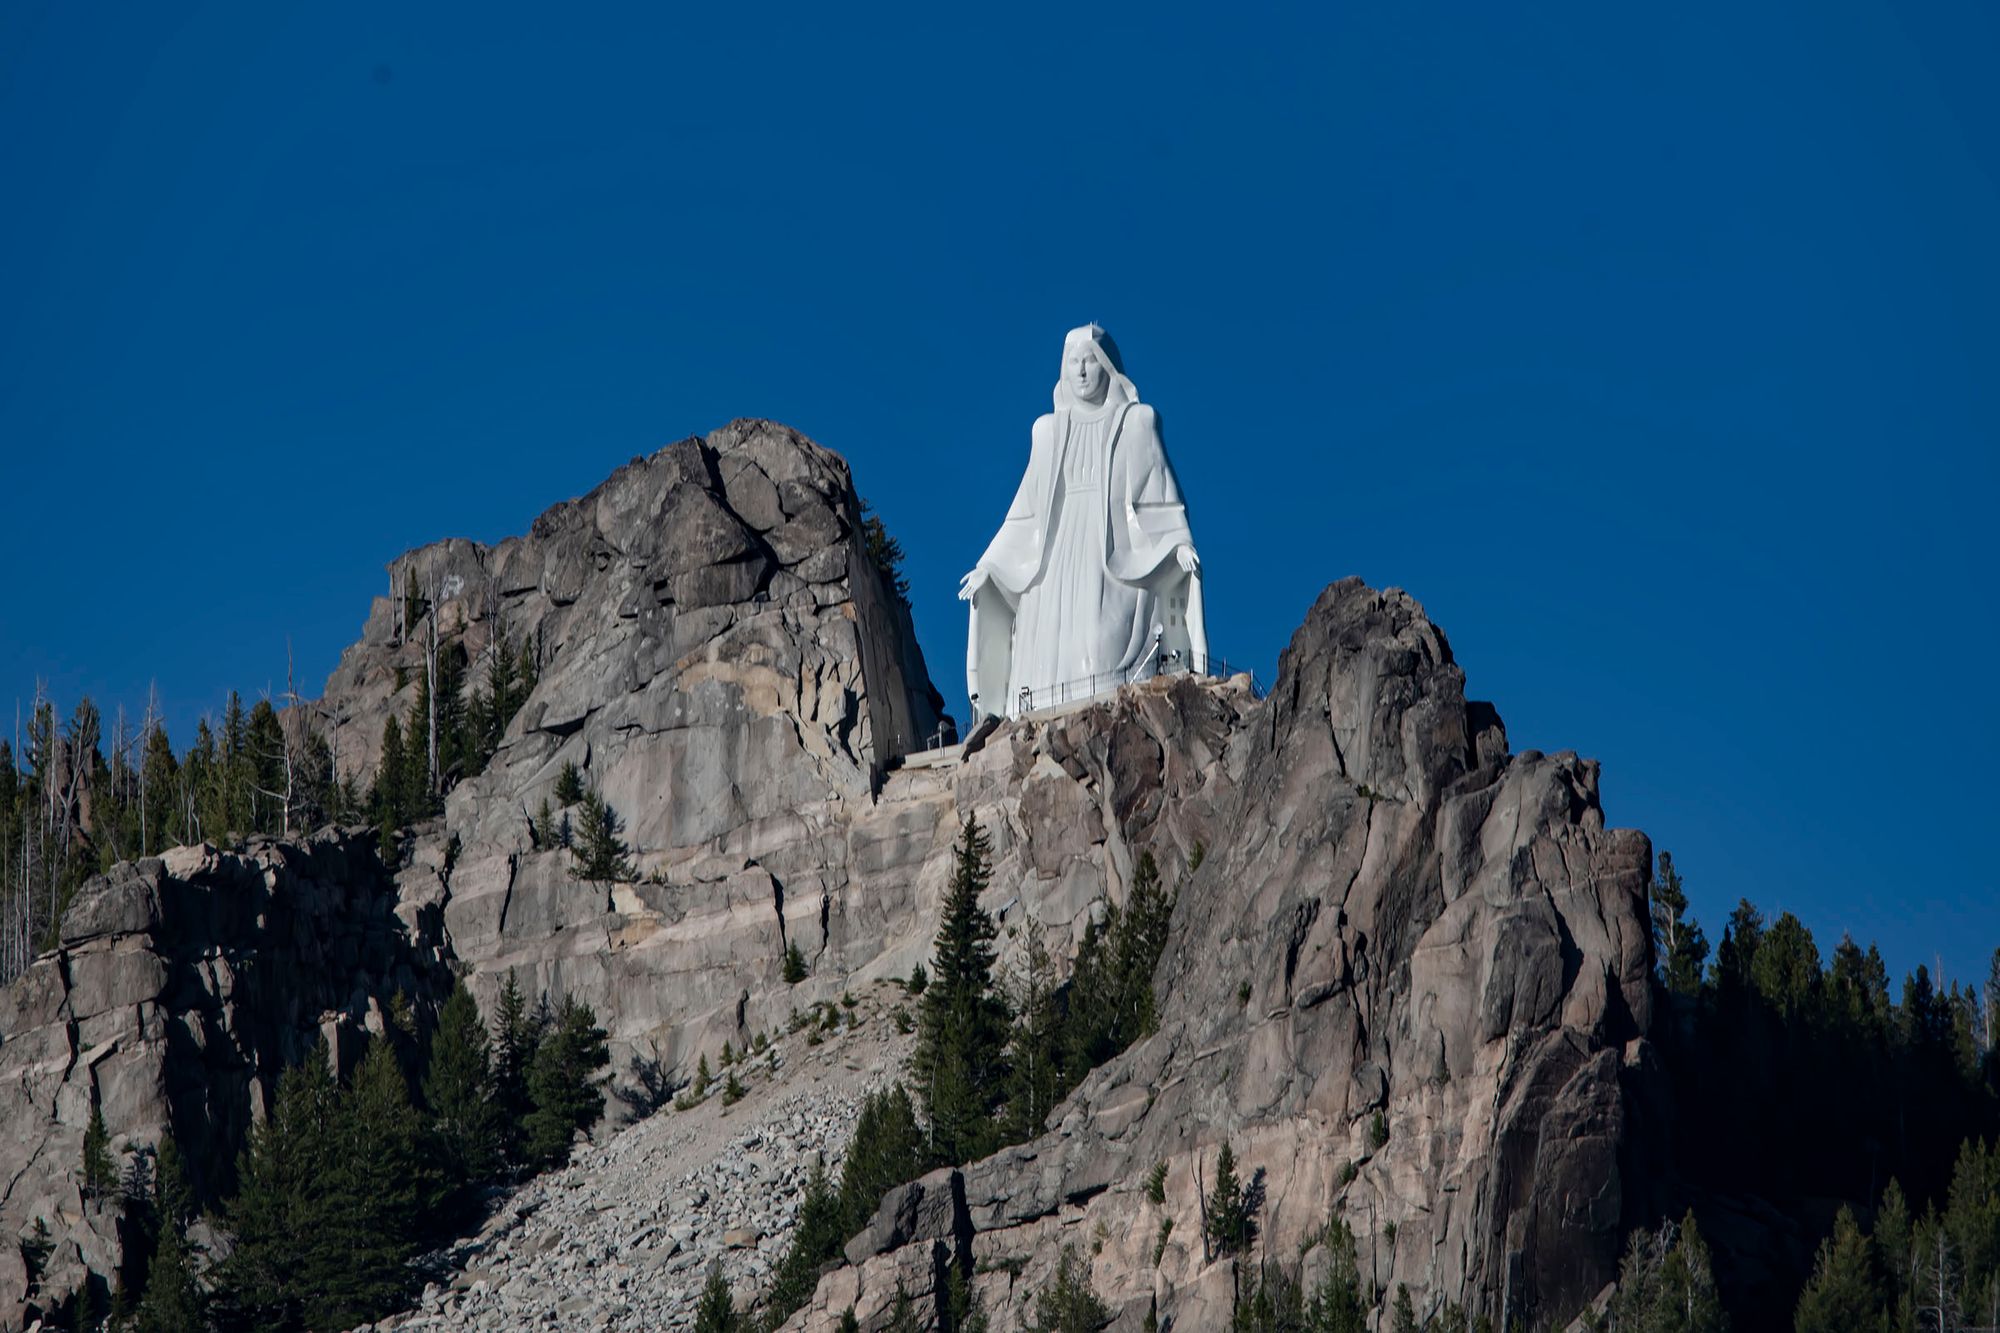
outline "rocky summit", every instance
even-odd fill
[[[739,1304],[753,1302],[795,1216],[798,1178],[816,1153],[839,1154],[858,1098],[900,1077],[895,980],[929,957],[963,820],[975,816],[994,844],[986,907],[1008,966],[1036,921],[1064,959],[1103,900],[1122,902],[1148,852],[1179,891],[1156,988],[1157,1030],[1087,1076],[1028,1142],[894,1189],[786,1328],[886,1327],[899,1290],[927,1315],[956,1259],[998,1330],[1021,1328],[1067,1246],[1121,1327],[1222,1328],[1247,1266],[1204,1243],[1204,1196],[1225,1143],[1260,1200],[1258,1252],[1292,1256],[1334,1216],[1351,1226],[1364,1275],[1496,1318],[1567,1321],[1613,1278],[1624,1229],[1643,1212],[1651,1073],[1647,838],[1603,825],[1596,765],[1571,754],[1511,753],[1496,709],[1470,700],[1444,635],[1409,595],[1339,581],[1314,603],[1263,698],[1249,679],[1161,678],[955,746],[899,596],[872,553],[846,464],[787,427],[745,420],[636,461],[497,547],[449,541],[403,554],[319,702],[340,769],[366,782],[388,718],[408,712],[436,660],[414,601],[477,663],[488,644],[534,644],[539,677],[486,761],[384,865],[373,831],[331,829],[300,842],[183,849],[94,879],[70,907],[58,944],[0,996],[0,1226],[50,1232],[39,1301],[116,1273],[131,1238],[74,1179],[93,1106],[119,1149],[177,1135],[199,1186],[224,1177],[283,1069],[324,1036],[343,1068],[401,994],[421,1007],[462,976],[488,1014],[510,973],[527,992],[587,1001],[610,1037],[611,1116],[572,1164],[491,1202],[485,1229],[440,1256],[420,1307],[383,1327],[685,1327],[708,1259],[720,1257]],[[636,877],[600,885],[572,877],[569,853],[539,846],[533,826],[571,767],[623,817]],[[735,1106],[665,1107],[723,1045],[760,1049]],[[29,1318],[28,1274],[14,1249],[0,1246],[0,1321]],[[809,1046],[794,1015],[847,1014]]]

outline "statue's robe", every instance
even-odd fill
[[[1011,715],[1096,694],[1168,669],[1207,669],[1207,649],[1199,574],[1182,570],[1173,552],[1193,542],[1181,491],[1162,444],[1155,411],[1142,402],[1112,401],[1099,411],[1064,409],[1040,417],[1032,426],[1029,465],[1000,530],[976,565],[989,577],[971,601],[967,672],[975,714]]]

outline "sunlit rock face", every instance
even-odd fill
[[[1233,1261],[1204,1258],[1197,1180],[1213,1181],[1217,1149],[1229,1141],[1246,1178],[1262,1173],[1261,1254],[1291,1258],[1331,1214],[1346,1218],[1358,1239],[1364,1276],[1472,1311],[1562,1323],[1614,1276],[1622,1225],[1645,1183],[1633,1169],[1634,1088],[1646,1084],[1650,949],[1645,903],[1650,847],[1643,834],[1603,826],[1595,765],[1572,754],[1509,753],[1495,710],[1468,700],[1445,638],[1410,597],[1346,581],[1326,589],[1293,639],[1269,697],[1241,718],[1217,767],[1228,788],[1209,818],[1209,856],[1184,887],[1155,984],[1163,1005],[1160,1031],[1096,1072],[1054,1113],[1049,1133],[895,1198],[791,1328],[832,1329],[850,1302],[876,1327],[900,1283],[920,1286],[936,1245],[965,1251],[996,1327],[1017,1328],[1066,1242],[1089,1258],[1094,1288],[1136,1328],[1149,1310],[1176,1329],[1226,1327],[1235,1284]],[[1146,1199],[1144,1179],[1156,1162],[1168,1165],[1165,1207]]]
[[[1345,580],[1321,594],[1261,700],[1248,683],[1167,674],[1062,713],[1004,722],[971,751],[910,752],[939,718],[905,612],[867,556],[844,463],[782,426],[742,421],[635,462],[499,546],[441,542],[398,559],[391,587],[417,580],[474,659],[499,630],[541,643],[542,676],[483,773],[463,780],[389,868],[365,829],[233,853],[188,849],[93,880],[64,921],[62,945],[0,994],[0,1161],[10,1162],[0,1221],[20,1234],[45,1215],[56,1244],[43,1298],[113,1271],[122,1247],[114,1220],[74,1186],[82,1132],[97,1104],[120,1152],[175,1126],[199,1180],[219,1181],[282,1068],[323,1035],[349,1059],[401,990],[424,1003],[458,972],[489,1011],[501,980],[591,1003],[612,1037],[615,1122],[720,1050],[928,957],[962,820],[979,818],[995,848],[985,907],[999,919],[1004,967],[1033,919],[1066,957],[1101,897],[1120,902],[1148,851],[1181,893],[1159,972],[1160,1030],[1086,1079],[1036,1139],[892,1197],[790,1327],[832,1329],[848,1306],[879,1329],[898,1286],[933,1301],[939,1246],[967,1262],[996,1329],[1016,1329],[1065,1241],[1090,1259],[1092,1285],[1136,1326],[1148,1310],[1183,1330],[1225,1326],[1234,1262],[1203,1256],[1196,1184],[1225,1140],[1264,1185],[1260,1252],[1288,1256],[1333,1213],[1352,1224],[1369,1277],[1497,1316],[1565,1320],[1608,1279],[1641,1176],[1630,1166],[1647,1063],[1646,838],[1603,826],[1595,765],[1569,754],[1510,753],[1495,710],[1470,701],[1443,635],[1411,598]],[[366,779],[389,710],[409,711],[423,654],[397,597],[381,597],[321,703],[340,724],[342,768]],[[536,846],[529,825],[568,762],[621,813],[641,880],[607,886],[573,879],[569,854]],[[0,1245],[0,1322],[21,1309],[27,1275]],[[1169,1166],[1164,1207],[1147,1201],[1142,1181],[1156,1161]],[[796,943],[809,975],[788,985],[782,959]]]

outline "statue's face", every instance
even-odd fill
[[[1065,348],[1062,376],[1079,401],[1093,405],[1103,400],[1108,384],[1108,376],[1102,363],[1088,346],[1078,343]]]

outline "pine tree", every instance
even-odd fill
[[[867,501],[863,498],[860,502],[864,545],[867,555],[879,574],[885,586],[907,605],[910,584],[901,569],[905,556],[899,542],[887,532],[886,526]]]
[[[492,1081],[502,1156],[509,1161],[523,1161],[524,1124],[531,1108],[528,1090],[528,1073],[542,1038],[541,1026],[529,1011],[514,972],[510,969],[500,991],[492,1036]]]
[[[840,1188],[840,1230],[843,1237],[859,1232],[874,1214],[883,1196],[890,1190],[919,1176],[928,1164],[923,1132],[918,1125],[913,1101],[901,1085],[865,1096],[842,1168]]]
[[[239,694],[232,689],[226,700],[221,733],[220,777],[222,818],[218,825],[217,837],[228,840],[239,839],[253,831],[253,809],[251,788],[254,782],[254,772],[249,751],[248,724]]]
[[[594,1080],[595,1072],[609,1064],[605,1030],[597,1026],[593,1009],[568,996],[552,1031],[541,1042],[528,1073],[528,1092],[533,1107],[525,1122],[527,1157],[532,1161],[556,1165],[567,1161],[575,1133],[593,1126],[603,1113],[604,1093]]]
[[[932,1151],[941,1160],[961,1163],[981,1154],[997,1136],[993,1112],[1004,1090],[1008,1014],[992,982],[994,923],[977,902],[989,876],[990,843],[976,821],[968,816],[955,852],[956,863],[934,949],[932,981],[922,997],[918,1040],[911,1064],[929,1116]]]
[[[119,1178],[109,1147],[109,1138],[100,1107],[93,1106],[83,1141],[81,1171],[84,1195],[88,1198],[101,1198],[109,1194]]]
[[[1065,1245],[1061,1252],[1056,1271],[1050,1285],[1037,1294],[1034,1319],[1029,1328],[1035,1333],[1093,1333],[1110,1321],[1110,1312],[1091,1287],[1088,1266],[1079,1257],[1073,1245]]]
[[[767,1326],[776,1327],[809,1300],[817,1286],[820,1266],[838,1256],[847,1234],[842,1226],[840,1203],[822,1158],[816,1158],[800,1203],[788,1249],[774,1271],[766,1320]]]
[[[1658,858],[1658,873],[1651,889],[1651,911],[1656,957],[1662,984],[1675,994],[1691,997],[1699,993],[1708,946],[1700,925],[1685,918],[1689,903],[1682,880],[1669,853],[1662,851]]]
[[[1796,1333],[1850,1333],[1877,1325],[1882,1316],[1880,1295],[1875,1283],[1869,1249],[1851,1210],[1843,1206],[1836,1217],[1834,1234],[1820,1245],[1813,1274],[1801,1295],[1794,1322]]]
[[[555,846],[556,832],[553,812],[548,798],[544,797],[533,822],[532,836],[535,847],[539,850],[550,850]]]
[[[784,956],[782,976],[786,984],[794,985],[804,980],[808,974],[807,966],[803,954],[796,941],[792,941],[787,944]]]
[[[1798,1023],[1808,1017],[1819,1019],[1820,957],[1809,930],[1791,912],[1783,912],[1761,937],[1750,966],[1751,976],[1759,996],[1788,1023]]]
[[[148,731],[142,769],[142,786],[145,808],[143,823],[148,843],[142,854],[153,855],[169,847],[179,845],[188,839],[178,800],[179,767],[164,725],[156,722]]]
[[[1891,1308],[1896,1308],[1909,1297],[1914,1280],[1915,1254],[1912,1220],[1904,1194],[1898,1182],[1892,1178],[1886,1187],[1876,1215],[1871,1241],[1872,1258],[1883,1277],[1887,1302]]]
[[[1666,1333],[1718,1333],[1725,1327],[1707,1248],[1690,1211],[1678,1226],[1669,1222],[1656,1232],[1634,1231],[1630,1239],[1615,1293],[1608,1311],[1613,1329],[1659,1329]]]
[[[417,690],[405,722],[404,770],[400,782],[400,792],[408,803],[405,813],[406,823],[429,817],[434,811],[438,776],[432,765],[432,697],[429,673],[420,671],[417,676]]]
[[[722,1274],[719,1261],[711,1262],[696,1310],[694,1333],[736,1333],[739,1323],[728,1285]]]
[[[225,1208],[225,1223],[235,1238],[235,1248],[217,1270],[217,1296],[238,1318],[261,1326],[296,1327],[311,1321],[326,1324],[320,1294],[334,1284],[345,1220],[336,1215],[342,1203],[326,1186],[333,1173],[340,1144],[338,1090],[328,1069],[328,1054],[323,1042],[300,1064],[282,1074],[272,1109],[263,1123],[254,1127],[238,1164],[239,1192]]]
[[[181,1224],[163,1224],[147,1270],[145,1286],[135,1313],[134,1326],[138,1333],[189,1333],[205,1326],[204,1304],[194,1276],[192,1261]]]
[[[637,878],[637,872],[630,859],[628,845],[618,836],[623,823],[610,805],[606,803],[594,788],[584,793],[579,814],[578,862],[569,870],[572,878],[596,883],[629,882]]]
[[[435,1196],[437,1185],[402,1068],[389,1041],[376,1040],[356,1068],[351,1093],[341,1099],[336,1125],[339,1150],[326,1180],[320,1182],[331,1213],[328,1237],[338,1237],[343,1257],[317,1292],[315,1326],[346,1327],[367,1321],[395,1307],[409,1286],[409,1261],[419,1250],[424,1202]]]
[[[1308,1327],[1315,1333],[1364,1333],[1368,1326],[1362,1296],[1357,1253],[1352,1231],[1343,1219],[1330,1219],[1319,1241],[1327,1252],[1320,1279],[1307,1303]]]
[[[188,1180],[183,1157],[174,1138],[169,1134],[162,1138],[158,1146],[155,1176],[156,1218],[162,1227],[176,1227],[184,1229],[196,1214],[194,1195]]]
[[[1225,1141],[1217,1157],[1215,1182],[1208,1200],[1207,1222],[1208,1236],[1222,1256],[1247,1250],[1254,1233],[1246,1192],[1236,1173],[1236,1162],[1231,1145]]]
[[[284,802],[286,789],[285,765],[286,741],[282,723],[269,699],[260,699],[251,707],[247,735],[247,759],[250,778],[250,833],[277,834],[284,830],[287,813]]]
[[[1391,1327],[1393,1333],[1418,1333],[1418,1326],[1409,1290],[1405,1284],[1398,1283],[1392,1310]]]
[[[1011,1001],[1016,1016],[1009,1045],[1007,1098],[1004,1137],[1011,1142],[1024,1142],[1039,1132],[1047,1116],[1065,1092],[1058,1042],[1059,1018],[1054,971],[1039,924],[1030,918],[1024,932],[1020,961],[1013,979]]]
[[[1754,992],[1753,970],[1755,957],[1762,940],[1764,924],[1761,912],[1746,899],[1742,899],[1732,913],[1711,966],[1711,984],[1727,1002],[1738,1000]]]
[[[476,1002],[465,985],[457,985],[439,1009],[423,1083],[424,1100],[430,1112],[430,1137],[448,1189],[457,1190],[488,1178],[498,1167],[500,1140],[488,1037]]]
[[[565,761],[558,773],[554,789],[557,805],[566,807],[579,803],[584,797],[584,787],[579,769],[574,762]]]

